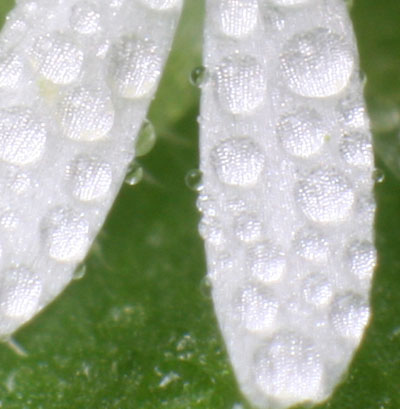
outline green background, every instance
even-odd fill
[[[188,77],[192,69],[201,64],[201,48],[203,0],[188,0],[172,54],[149,116],[157,129],[158,139],[155,149],[141,161],[145,171],[145,179],[137,186],[123,188],[87,260],[87,273],[81,280],[73,282],[63,294],[39,316],[17,333],[14,338],[28,353],[27,357],[18,356],[6,345],[0,345],[0,409],[54,409],[58,408],[113,409],[232,409],[235,403],[246,405],[238,391],[217,326],[208,289],[204,280],[205,260],[202,242],[197,232],[198,214],[195,207],[196,195],[185,186],[185,174],[197,165],[197,123],[199,91],[189,84]],[[352,15],[360,48],[362,68],[368,77],[366,93],[373,124],[378,166],[386,178],[376,186],[377,203],[376,233],[379,261],[372,292],[373,320],[345,379],[328,402],[317,408],[358,409],[400,409],[400,182],[400,147],[399,140],[400,106],[400,0],[355,0]],[[0,15],[2,22],[13,1],[0,0]]]

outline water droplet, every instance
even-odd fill
[[[217,94],[222,107],[229,112],[233,114],[247,114],[251,113],[263,104],[266,96],[266,74],[262,65],[258,63],[256,58],[249,56],[240,56],[234,55],[223,60],[216,70]]]
[[[362,297],[361,295],[350,292],[336,297],[332,306],[330,314],[330,319],[334,329],[341,336],[349,339],[357,343],[358,343],[363,333],[365,327],[368,322],[370,316],[370,312],[367,300]]]
[[[161,11],[163,10],[167,10],[176,7],[181,4],[181,0],[141,0],[141,2],[152,9]]]
[[[142,167],[138,163],[134,161],[128,168],[125,178],[124,182],[128,185],[132,186],[136,185],[142,181],[144,176],[144,172]]]
[[[188,172],[185,177],[185,182],[186,184],[191,190],[199,192],[203,189],[203,182],[202,180],[203,176],[202,172],[198,169],[193,169]]]
[[[86,264],[84,263],[80,263],[74,271],[73,276],[73,280],[79,280],[83,278],[86,274],[87,270]]]
[[[25,165],[37,162],[41,157],[44,152],[47,136],[47,132],[44,123],[38,122],[35,114],[29,109],[17,107],[0,110],[0,159],[15,165]]]
[[[156,133],[155,129],[153,125],[149,120],[145,120],[142,125],[138,135],[138,138],[136,142],[135,151],[135,157],[139,157],[147,155],[153,148],[156,142]]]
[[[83,215],[71,209],[60,207],[52,210],[48,216],[42,221],[42,232],[50,257],[59,262],[72,262],[81,261],[87,252],[89,244],[89,224]]]
[[[262,224],[255,214],[244,213],[237,217],[234,221],[234,231],[236,236],[242,241],[248,243],[254,242],[260,238],[262,233]]]
[[[339,151],[344,161],[350,165],[362,168],[367,168],[372,167],[374,160],[372,152],[372,146],[370,134],[358,132],[355,132],[350,134],[345,134],[340,142]]]
[[[191,73],[189,79],[191,84],[197,87],[199,87],[205,83],[208,79],[208,71],[204,66],[200,66],[195,68],[194,68]]]
[[[111,165],[104,161],[100,158],[91,156],[79,156],[68,165],[66,171],[67,182],[74,197],[83,201],[90,201],[104,197],[110,189],[112,181],[112,172]]]
[[[376,183],[383,183],[385,179],[385,174],[383,170],[379,168],[375,168],[375,170],[373,172],[373,179],[375,182]]]
[[[56,84],[69,84],[76,80],[81,72],[84,56],[83,52],[73,43],[69,39],[61,34],[44,35],[38,38],[35,43],[31,53],[32,65],[48,80]]]
[[[207,276],[204,276],[200,283],[200,291],[203,297],[207,299],[211,299],[211,291],[212,285],[211,278]]]
[[[352,243],[351,243],[346,252],[347,260],[350,267],[350,271],[357,277],[361,280],[371,280],[373,273],[376,263],[376,259],[377,255],[376,250],[372,243],[368,241],[357,241]]]
[[[225,241],[225,237],[222,226],[220,222],[217,218],[209,217],[203,217],[199,224],[198,230],[201,237],[205,240],[216,246],[222,245]]]
[[[322,233],[312,228],[307,227],[297,232],[294,239],[294,247],[297,254],[305,259],[310,261],[322,263],[327,261],[330,252],[329,247],[329,243]]]
[[[219,179],[223,183],[235,186],[247,186],[256,184],[259,177],[264,168],[265,158],[261,148],[248,137],[232,138],[219,143],[211,152],[211,160]]]
[[[223,33],[228,36],[236,38],[244,37],[251,33],[256,27],[258,20],[258,0],[221,0],[220,2],[218,16],[220,26]]]
[[[306,301],[319,307],[320,306],[327,305],[330,301],[333,295],[332,286],[328,279],[325,275],[318,273],[314,273],[309,275],[304,279],[303,286],[303,294]]]
[[[23,68],[23,63],[18,55],[11,53],[0,57],[0,88],[13,88],[17,85],[20,80],[22,74]]]
[[[240,291],[238,295],[234,298],[234,307],[237,312],[239,320],[244,327],[248,330],[257,332],[266,330],[272,326],[277,316],[279,305],[272,292],[265,289],[259,289],[253,286],[250,286]]]
[[[324,28],[317,28],[305,33],[297,34],[286,43],[281,59],[282,72],[290,89],[300,95],[307,97],[325,97],[337,94],[346,87],[353,71],[354,61],[354,54],[352,49],[342,37]]]
[[[284,398],[285,406],[290,406],[301,401],[309,400],[317,402],[324,388],[324,367],[320,355],[311,341],[309,341],[293,333],[278,333],[265,345],[260,348],[256,353],[254,359],[254,367],[256,383],[267,396],[280,402]]]
[[[308,157],[318,152],[321,148],[326,140],[326,136],[329,132],[325,127],[321,117],[315,110],[311,110],[304,108],[302,108],[293,113],[283,116],[279,121],[277,128],[277,134],[283,147],[289,154],[300,157]]]
[[[258,243],[249,249],[246,256],[247,262],[249,266],[252,278],[265,284],[275,282],[280,280],[286,270],[286,258],[284,252],[266,241],[261,243]]]
[[[312,221],[322,223],[335,223],[343,221],[350,215],[354,201],[354,192],[347,178],[335,170],[330,168],[316,168],[306,178],[297,184],[295,195],[297,203],[305,215]]]
[[[161,73],[162,63],[162,53],[158,46],[149,40],[144,41],[136,38],[126,36],[116,44],[112,48],[110,52],[111,57],[110,62],[110,72],[111,76],[114,80],[115,88],[121,97],[133,99],[145,97],[151,93],[155,87]]]
[[[100,88],[91,88],[78,86],[71,89],[64,95],[58,105],[58,112],[61,124],[64,134],[72,140],[83,141],[94,141],[104,138],[112,128],[114,123],[114,109],[110,97],[106,91]]]
[[[0,323],[0,332],[3,334],[10,334],[23,322],[27,321],[37,312],[42,291],[42,284],[39,276],[30,269],[24,266],[20,266],[2,272],[1,276],[0,291],[0,314],[1,318]]]
[[[86,0],[77,2],[72,8],[70,19],[70,24],[73,30],[85,35],[91,35],[101,30],[100,22],[100,14],[95,4]]]

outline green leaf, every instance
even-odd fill
[[[39,316],[16,334],[15,339],[27,351],[28,357],[17,356],[6,344],[0,346],[0,407],[8,409],[155,409],[232,409],[235,403],[244,403],[237,388],[217,325],[204,277],[206,268],[202,241],[197,232],[198,214],[195,207],[196,195],[185,186],[185,174],[197,165],[197,123],[199,90],[190,85],[188,78],[192,69],[201,64],[203,0],[188,0],[173,51],[159,91],[150,111],[150,118],[157,131],[158,139],[155,149],[140,161],[145,171],[144,181],[136,186],[123,188],[103,229],[86,262],[87,270],[84,278],[75,282]],[[400,404],[400,185],[397,177],[400,162],[398,136],[400,122],[392,121],[389,131],[385,127],[388,110],[395,116],[400,113],[400,1],[356,0],[352,13],[360,47],[362,67],[368,76],[367,97],[377,131],[375,141],[379,153],[378,166],[385,172],[385,180],[376,187],[378,206],[376,222],[376,241],[379,253],[379,263],[372,292],[373,320],[347,375],[330,400],[318,408],[343,409],[398,409]],[[1,18],[13,6],[11,1],[2,0],[0,4]]]

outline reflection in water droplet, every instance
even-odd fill
[[[191,84],[197,87],[199,87],[205,83],[208,78],[208,73],[207,69],[203,66],[200,66],[193,69],[190,75],[189,80]]]
[[[132,186],[136,185],[142,181],[144,174],[143,168],[136,162],[133,162],[128,168],[125,179],[125,183],[131,186]]]
[[[202,178],[203,176],[202,172],[198,169],[193,169],[188,172],[185,177],[185,182],[187,186],[188,187],[192,190],[198,192],[202,190],[203,188]]]
[[[78,280],[82,279],[85,275],[87,271],[87,268],[85,263],[82,263],[78,265],[73,274],[73,280]]]
[[[156,142],[156,134],[155,129],[152,123],[148,120],[144,120],[138,135],[138,138],[136,142],[135,153],[137,157],[144,156],[148,154],[153,148]]]

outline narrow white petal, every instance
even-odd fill
[[[370,318],[369,293],[376,256],[373,240],[373,222],[375,206],[372,194],[373,157],[370,131],[363,100],[356,45],[346,8],[342,0],[208,0],[205,33],[204,64],[208,71],[208,80],[202,84],[200,155],[203,185],[198,204],[203,214],[200,231],[205,240],[208,270],[216,313],[241,390],[254,405],[263,408],[279,408],[305,401],[321,402],[328,397],[346,370]]]
[[[10,334],[50,302],[68,284],[77,265],[83,258],[100,228],[124,178],[127,167],[134,157],[136,138],[158,83],[172,40],[182,5],[180,0],[18,0],[0,36],[0,305],[0,337]]]

